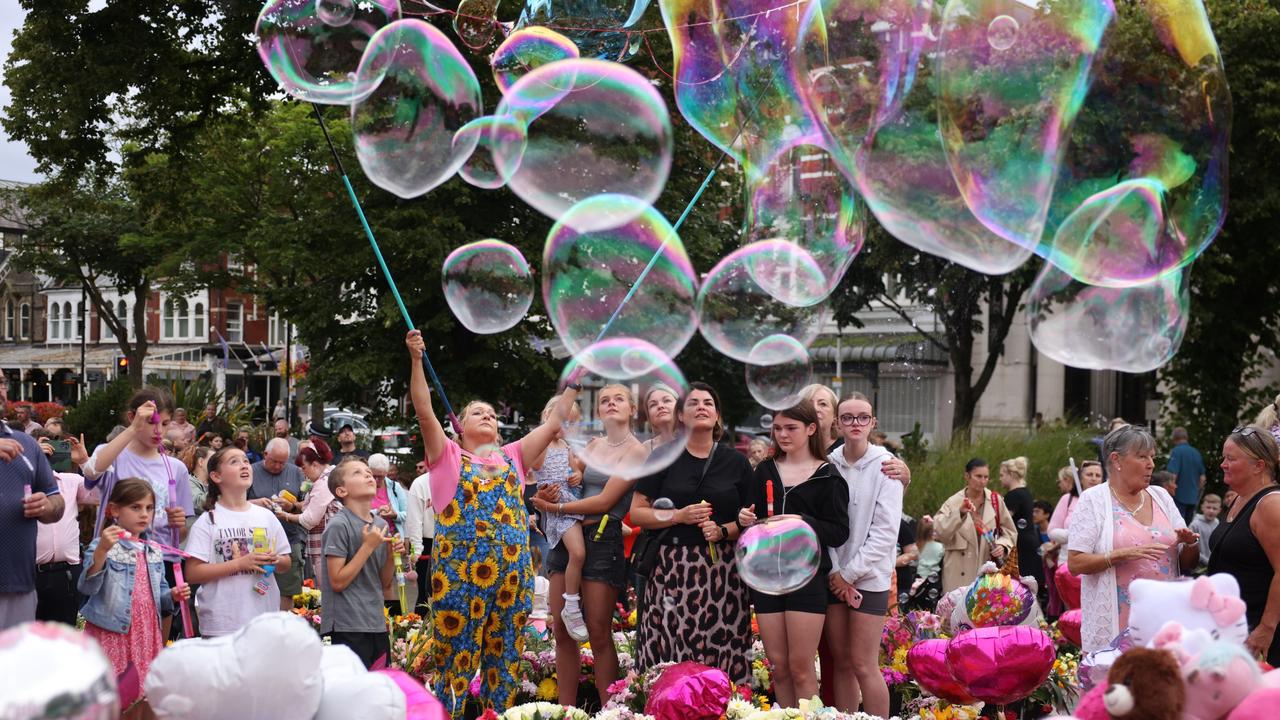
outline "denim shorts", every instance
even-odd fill
[[[581,578],[585,581],[602,582],[619,589],[624,589],[627,584],[628,563],[623,550],[621,523],[610,519],[600,539],[595,539],[598,522],[583,523],[585,554]],[[563,573],[568,563],[568,553],[561,542],[551,549],[544,560],[544,568],[548,577]]]

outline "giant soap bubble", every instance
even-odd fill
[[[571,360],[562,374],[562,384],[576,382],[586,387],[579,402],[580,417],[564,423],[564,437],[576,455],[590,468],[608,475],[631,479],[651,474],[668,466],[685,450],[688,438],[686,429],[680,424],[666,437],[655,432],[637,415],[641,400],[650,389],[666,388],[679,398],[688,393],[688,385],[682,372],[668,356],[652,344],[630,338],[613,338],[592,345]]]
[[[445,298],[451,310],[461,323],[473,332],[482,334],[497,333],[515,326],[523,317],[533,300],[533,278],[528,264],[517,249],[506,243],[490,239],[467,244],[455,250],[445,259],[442,270],[442,282]]]
[[[756,591],[770,595],[784,595],[804,587],[815,577],[820,563],[822,550],[814,530],[798,515],[780,515],[760,522],[744,530],[735,545],[735,563],[743,582]]]
[[[992,232],[1026,247],[1035,248],[1040,242],[1066,140],[1084,98],[1092,62],[1104,32],[1114,15],[1111,0],[1085,0],[1029,6],[1016,0],[948,0],[940,33],[938,76],[942,138],[952,172],[970,209]]]
[[[661,214],[638,199],[621,195],[598,195],[577,204],[551,229],[544,249],[542,292],[551,323],[570,352],[579,355],[600,338],[634,338],[652,344],[669,357],[677,355],[696,331],[694,307],[697,290],[696,273],[676,232]],[[583,232],[578,226],[605,228]],[[591,356],[583,356],[580,361],[590,366]]]
[[[1125,288],[1096,287],[1081,283],[1051,263],[1046,263],[1030,290],[1027,311],[1030,318],[1031,338],[1037,349],[1057,361],[1073,367],[1143,373],[1161,367],[1176,353],[1185,333],[1189,310],[1188,269],[1172,272],[1145,285]]]
[[[498,29],[498,22],[496,16],[499,0],[460,0],[453,21],[453,27],[460,41],[466,46],[474,50],[487,46],[493,39]]]
[[[527,143],[516,169],[506,183],[525,202],[553,219],[559,219],[574,205],[598,194],[625,194],[640,199],[642,206],[653,203],[661,193],[670,171],[673,143],[670,119],[664,101],[646,78],[626,66],[598,60],[577,59],[555,62],[528,72],[508,90],[496,113],[522,119],[527,125]],[[594,215],[579,213],[571,221],[578,230],[589,231],[602,226],[581,223],[596,219]],[[495,160],[502,166],[511,165],[501,146],[494,148]]]
[[[1116,4],[1116,15],[1094,63],[1094,77],[1061,167],[1044,243],[1038,252],[1082,282],[1118,287],[1143,284],[1194,260],[1217,235],[1226,213],[1228,144],[1232,109],[1221,57],[1200,0],[1174,3],[1161,2]]]
[[[490,61],[496,84],[504,94],[518,79],[531,70],[556,61],[579,58],[579,51],[572,41],[557,32],[541,26],[533,26],[516,30],[497,48]]]
[[[441,31],[419,19],[400,20],[375,34],[357,72],[357,80],[386,76],[373,94],[352,106],[352,123],[356,155],[369,180],[405,199],[422,195],[450,178],[473,152],[475,142],[454,143],[456,131],[481,114],[482,104],[478,82],[468,63]]]
[[[801,400],[804,389],[811,384],[812,366],[807,348],[798,341],[788,336],[776,334],[759,341],[752,349],[746,363],[746,384],[752,397],[764,407],[775,410],[792,407]]]
[[[714,349],[736,360],[750,362],[751,353],[761,341],[774,335],[785,335],[807,348],[820,333],[821,318],[818,307],[793,307],[777,300],[756,281],[754,276],[774,263],[784,261],[790,266],[800,267],[809,266],[809,273],[822,274],[808,253],[789,243],[778,241],[761,241],[739,249],[725,257],[707,273],[697,297],[697,313],[700,332]]]
[[[527,142],[524,124],[517,119],[506,116],[483,116],[469,122],[457,131],[453,140],[454,148],[460,151],[468,147],[474,148],[470,155],[458,170],[459,175],[469,184],[486,189],[495,189],[504,185],[507,179],[517,168]],[[507,165],[500,166],[495,158],[496,148],[500,148]]]
[[[344,105],[364,99],[378,86],[387,68],[360,76],[356,72],[372,36],[387,25],[400,19],[400,6],[396,0],[269,0],[260,12],[255,30],[259,55],[270,73],[286,93],[300,100],[324,104]]]

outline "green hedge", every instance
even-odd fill
[[[1031,437],[1025,434],[1000,434],[978,435],[970,447],[930,452],[925,463],[912,463],[912,483],[904,500],[904,511],[914,517],[935,513],[946,499],[962,488],[964,467],[971,457],[981,457],[991,465],[991,489],[1004,493],[998,481],[998,466],[1001,461],[1019,456],[1028,457],[1028,485],[1036,499],[1044,499],[1056,504],[1059,497],[1056,480],[1059,469],[1068,464],[1068,457],[1074,456],[1077,464],[1087,459],[1097,459],[1096,447],[1089,442],[1098,431],[1082,426],[1047,428]]]

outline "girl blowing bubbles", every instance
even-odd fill
[[[255,616],[279,610],[279,588],[272,572],[287,572],[291,561],[289,543],[280,522],[270,510],[250,503],[246,497],[252,484],[252,467],[243,451],[233,446],[226,446],[212,455],[208,462],[209,485],[205,511],[191,528],[186,549],[193,557],[186,561],[185,574],[190,582],[200,586],[197,595],[201,633],[208,638],[234,633]]]
[[[85,632],[97,640],[110,659],[117,677],[132,664],[137,672],[138,689],[142,686],[152,661],[164,646],[160,630],[161,614],[172,615],[176,601],[185,601],[191,594],[186,583],[171,590],[165,578],[162,551],[133,540],[149,537],[156,506],[155,492],[146,480],[128,477],[115,483],[104,511],[108,524],[86,550],[84,564],[88,568],[78,582],[79,590],[88,598],[80,613],[86,618]]]

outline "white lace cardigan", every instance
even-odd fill
[[[1109,568],[1102,572],[1081,576],[1081,606],[1082,610],[1081,631],[1082,651],[1087,653],[1107,648],[1120,632],[1117,588],[1115,570]],[[1068,550],[1099,554],[1111,552],[1114,548],[1113,496],[1107,482],[1082,492],[1072,512],[1069,522]],[[1172,498],[1162,487],[1152,485],[1147,488],[1147,493],[1162,510],[1175,530],[1186,526]],[[1176,575],[1179,571],[1178,562],[1176,558],[1173,568]]]

